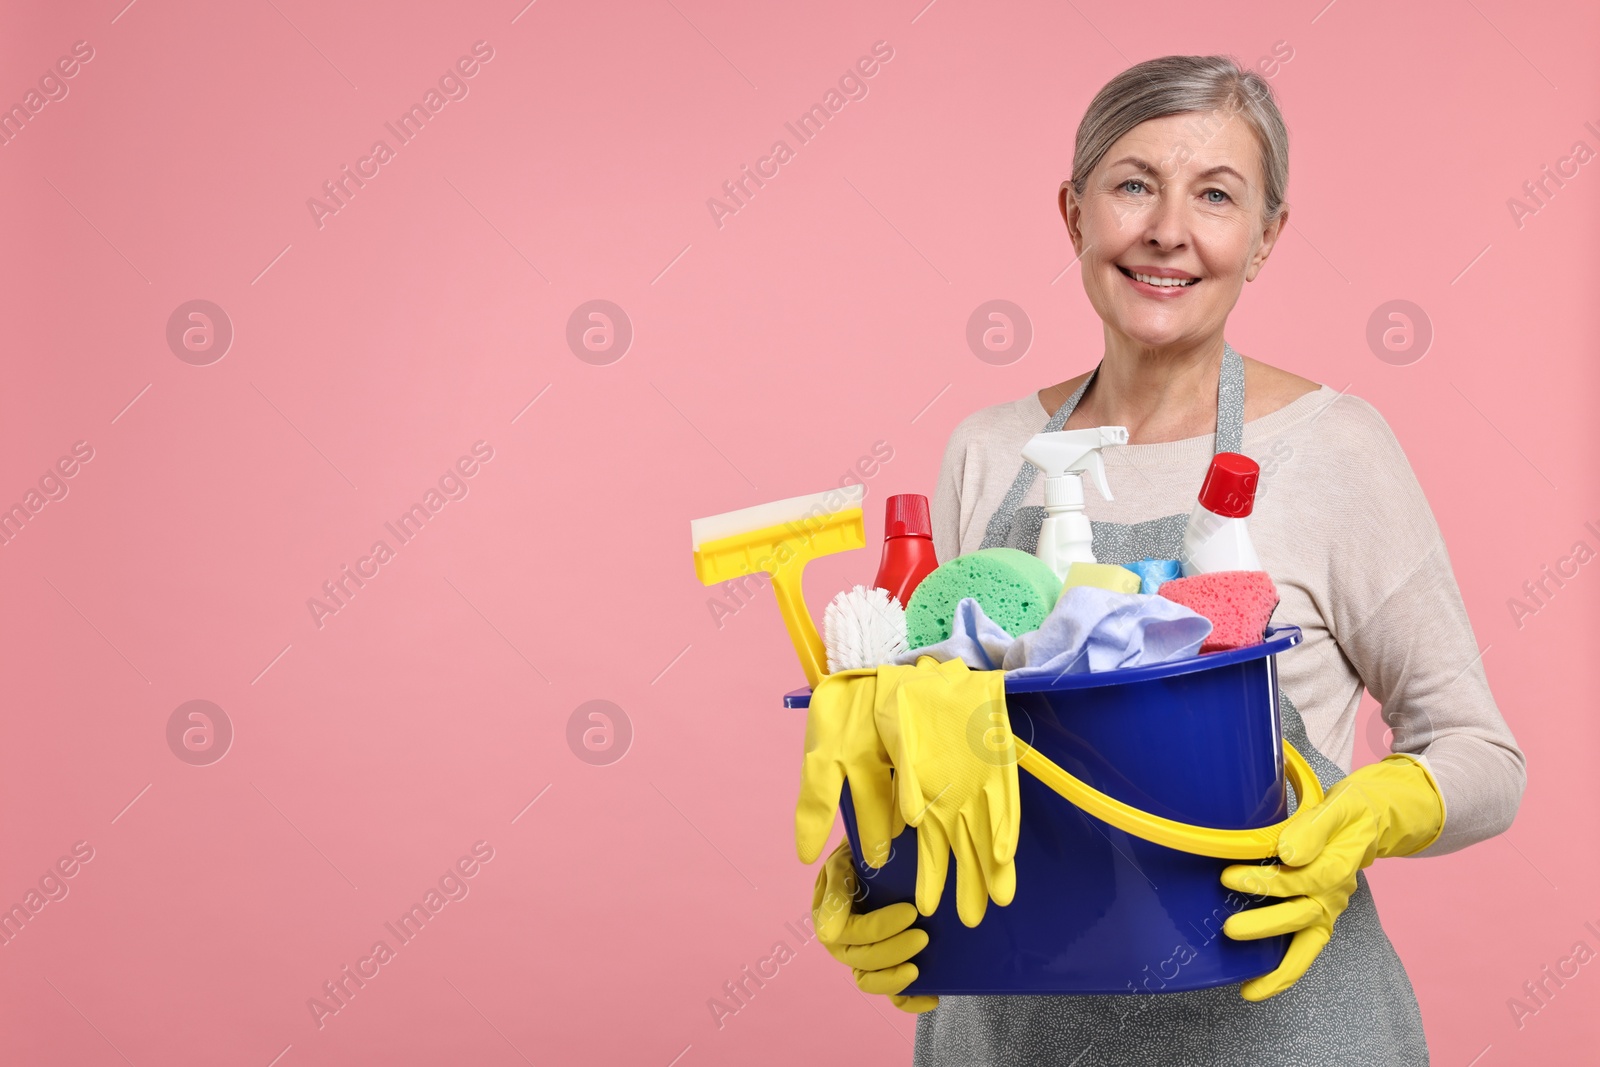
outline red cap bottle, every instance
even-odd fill
[[[918,494],[903,494],[889,497],[886,502],[885,533],[884,549],[874,587],[883,589],[898,600],[902,606],[907,605],[914,588],[938,565],[933,546],[929,505],[926,497]]]
[[[1240,453],[1219,452],[1214,455],[1199,494],[1199,503],[1217,515],[1232,518],[1246,518],[1252,512],[1260,470],[1256,461]]]
[[[1260,472],[1258,464],[1246,455],[1219,451],[1213,456],[1184,534],[1180,563],[1183,576],[1231,570],[1252,571],[1262,569],[1251,539],[1246,518],[1252,513]]]

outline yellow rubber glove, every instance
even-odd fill
[[[850,906],[859,888],[847,839],[827,859],[816,878],[812,903],[814,927],[818,940],[834,958],[852,968],[858,988],[868,993],[887,995],[896,1007],[914,1014],[930,1010],[939,1004],[936,996],[903,996],[900,992],[918,976],[918,968],[908,960],[928,944],[927,932],[911,927],[917,911],[910,903],[897,903],[862,914],[853,913]]]
[[[915,668],[895,676],[892,688],[880,686],[875,713],[878,731],[896,771],[900,817],[918,830],[917,910],[931,916],[941,899],[952,850],[957,864],[957,915],[969,928],[979,925],[991,897],[1000,907],[1012,902],[1016,885],[1014,858],[1020,821],[1017,757],[1004,702],[1003,670],[972,672],[960,659],[942,663],[923,655]]]
[[[874,720],[874,703],[880,688],[879,671],[889,679],[914,667],[888,667],[842,671],[824,676],[812,692],[808,711],[805,748],[795,820],[796,845],[800,861],[809,864],[817,859],[831,834],[843,783],[849,781],[865,862],[876,869],[888,861],[892,840],[905,828],[894,803],[890,761]]]
[[[1398,753],[1358,770],[1336,783],[1320,804],[1299,808],[1281,833],[1276,847],[1280,865],[1230,865],[1221,874],[1223,886],[1248,894],[1290,898],[1286,902],[1233,914],[1225,922],[1223,932],[1234,939],[1258,939],[1292,932],[1294,936],[1282,964],[1272,972],[1243,983],[1241,994],[1246,1001],[1259,1001],[1280,993],[1300,979],[1331,938],[1333,927],[1357,887],[1356,873],[1380,857],[1410,855],[1435,842],[1444,827],[1444,804],[1436,782],[1420,759]]]

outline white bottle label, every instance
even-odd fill
[[[1183,545],[1182,572],[1185,576],[1229,570],[1262,570],[1244,519],[1220,516],[1203,507],[1197,506],[1185,534]]]

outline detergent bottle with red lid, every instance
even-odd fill
[[[1252,512],[1260,471],[1256,461],[1240,453],[1218,452],[1213,457],[1185,532],[1181,568],[1184,576],[1222,571],[1262,570],[1245,520]]]
[[[932,538],[928,498],[919,494],[902,494],[889,497],[886,502],[885,537],[883,553],[874,586],[885,590],[903,606],[908,604],[912,593],[919,583],[938,566]]]

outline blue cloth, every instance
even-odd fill
[[[1146,558],[1133,563],[1122,564],[1123,567],[1139,575],[1141,582],[1140,592],[1144,594],[1157,594],[1162,581],[1175,579],[1181,576],[1181,568],[1179,560],[1171,560]]]
[[[1153,664],[1194,656],[1212,629],[1211,622],[1187,607],[1158,596],[1118,593],[1092,586],[1066,588],[1039,629],[1014,638],[987,616],[974,598],[963,598],[957,605],[950,639],[908,652],[895,659],[897,664],[914,664],[919,656],[930,655],[942,662],[959,658],[974,670],[1003,669],[1017,677],[1079,673]]]

